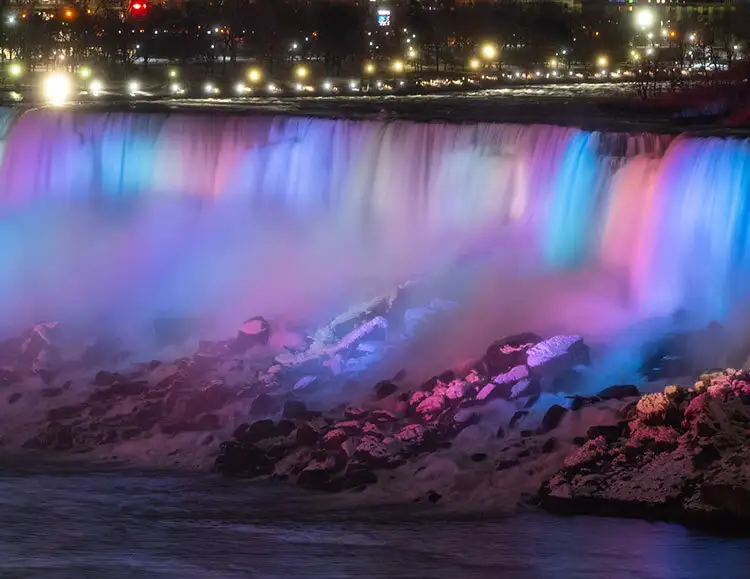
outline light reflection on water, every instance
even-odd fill
[[[678,526],[622,520],[586,518],[556,518],[534,513],[490,522],[420,520],[419,516],[398,520],[384,510],[352,514],[319,512],[319,495],[301,494],[284,485],[271,486],[223,481],[208,477],[151,476],[134,474],[70,474],[17,473],[0,476],[0,577],[55,577],[274,578],[502,579],[529,578],[654,579],[745,578],[750,560],[750,542],[743,539],[708,538],[689,532]]]

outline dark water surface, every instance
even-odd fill
[[[326,498],[281,485],[272,486],[223,481],[211,477],[69,472],[52,474],[0,470],[0,577],[143,578],[356,578],[432,578],[436,579],[513,578],[611,579],[634,578],[750,578],[750,540],[704,537],[673,525],[595,518],[559,518],[531,513],[489,522],[423,519],[397,511],[380,510],[354,514],[322,512],[317,508]]]

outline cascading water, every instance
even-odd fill
[[[721,315],[745,285],[748,266],[748,183],[750,179],[750,147],[745,141],[596,133],[551,126],[386,122],[284,118],[34,110],[19,115],[0,109],[0,269],[0,330],[14,328],[40,318],[75,317],[96,320],[126,320],[164,312],[201,314],[212,311],[234,321],[252,312],[279,312],[299,306],[325,308],[359,284],[389,284],[410,274],[450,263],[478,247],[497,249],[516,258],[512,267],[559,271],[590,263],[623,280],[629,300],[647,314],[664,314],[686,305],[708,316]]]

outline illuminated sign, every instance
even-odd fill
[[[377,22],[379,26],[387,27],[391,25],[391,14],[390,10],[386,9],[379,9],[377,15]]]

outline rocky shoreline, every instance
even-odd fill
[[[231,340],[198,342],[195,353],[169,361],[137,362],[113,340],[82,341],[63,323],[40,323],[18,338],[0,343],[0,450],[6,456],[66,457],[71,460],[150,467],[215,471],[229,477],[275,480],[334,495],[340,504],[355,506],[423,503],[450,511],[512,511],[520,505],[534,505],[556,513],[610,515],[676,521],[705,528],[743,532],[750,515],[750,421],[750,374],[740,370],[724,370],[701,375],[696,383],[643,394],[643,385],[614,385],[591,396],[575,395],[575,387],[592,356],[582,337],[574,335],[544,337],[525,332],[490,343],[484,355],[425,380],[416,381],[405,371],[367,383],[389,353],[404,347],[429,321],[450,310],[452,303],[414,291],[413,284],[403,284],[391,294],[360,305],[317,328],[295,331],[261,317],[249,318]],[[645,357],[644,382],[691,374],[691,363],[673,338]],[[195,327],[187,320],[159,320],[153,327],[159,342],[186,344]]]

